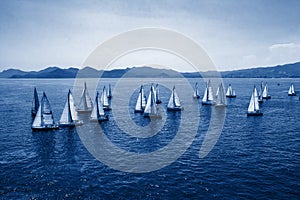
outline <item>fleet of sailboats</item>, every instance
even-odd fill
[[[93,107],[93,105],[91,97],[89,95],[87,88],[86,82],[84,82],[84,86],[81,97],[80,101],[78,105],[77,112],[82,113],[91,112]]]
[[[57,129],[59,128],[58,124],[55,123],[54,120],[51,107],[46,95],[44,91],[43,94],[43,96],[37,112],[33,122],[32,125],[32,130],[46,130]]]
[[[214,105],[215,103],[214,99],[213,90],[210,79],[206,84],[206,86],[204,94],[202,101],[202,105]]]
[[[82,125],[83,123],[83,121],[79,120],[75,105],[74,99],[72,94],[70,90],[69,90],[67,98],[67,101],[65,105],[59,122],[59,126],[64,127],[73,127],[76,125]]]
[[[36,115],[38,111],[39,105],[39,100],[37,92],[36,87],[34,87],[34,97],[32,102],[32,106],[31,113],[33,117],[36,116]]]
[[[110,120],[105,112],[110,110],[109,98],[113,97],[112,96],[110,83],[107,91],[105,85],[100,96],[98,91],[95,98],[94,105],[89,96],[86,83],[84,83],[84,86],[78,107],[76,109],[74,98],[70,90],[68,92],[67,98],[59,123],[55,123],[50,104],[44,91],[40,103],[36,87],[34,91],[31,113],[34,118],[32,125],[32,130],[47,130],[56,129],[60,127],[73,127],[77,125],[82,125],[83,121],[79,120],[78,113],[87,113],[92,111],[90,118],[90,122],[101,122]],[[161,114],[159,111],[159,103],[162,103],[159,99],[159,87],[157,83],[155,87],[152,83],[148,98],[145,95],[144,86],[141,84],[136,103],[134,112],[138,112],[143,113],[144,117],[158,118],[162,118]],[[235,91],[232,88],[231,84],[229,84],[226,94],[222,83],[220,83],[215,96],[213,94],[213,90],[210,79],[206,84],[206,85],[202,101],[202,105],[213,105],[217,107],[223,107],[227,106],[225,97],[232,98],[236,97]],[[264,86],[262,81],[261,86],[260,95],[258,92],[256,87],[254,86],[248,108],[247,112],[247,116],[260,116],[264,114],[260,108],[259,100],[266,99],[271,99],[271,95],[269,95],[267,81]],[[167,111],[182,111],[183,108],[175,87],[174,85],[167,106]],[[296,92],[292,83],[287,94],[290,96],[296,96]],[[199,98],[198,87],[198,83],[196,83],[193,95],[194,98]],[[92,109],[89,108],[93,105]]]
[[[234,89],[233,91],[231,84],[229,84],[226,94],[226,97],[231,98],[236,98],[236,93]]]
[[[260,109],[258,99],[258,93],[256,88],[255,85],[251,96],[251,98],[249,103],[247,115],[250,116],[259,116],[263,115],[262,111]]]
[[[224,90],[223,85],[221,82],[220,84],[217,91],[216,96],[216,102],[215,106],[220,107],[225,107],[226,105],[226,99]]]
[[[173,89],[168,103],[167,108],[168,111],[181,111],[182,109],[182,108],[178,94],[177,94],[175,86],[173,86]]]
[[[96,94],[94,106],[92,113],[90,117],[90,121],[93,122],[98,122],[96,121],[101,122],[110,120],[109,119],[107,114],[106,116],[104,109],[103,110],[103,105],[100,99],[100,102],[99,99],[99,92],[96,93]]]
[[[146,106],[147,101],[146,98],[143,85],[141,85],[137,100],[135,108],[135,113],[143,113]]]
[[[294,86],[295,85],[291,84],[289,89],[288,92],[288,96],[296,96],[296,92],[295,91]]]
[[[193,98],[198,98],[196,99],[200,98],[199,92],[198,89],[198,84],[196,81],[195,86],[194,93],[193,94]]]

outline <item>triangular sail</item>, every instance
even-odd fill
[[[75,121],[79,120],[78,115],[76,109],[74,98],[70,90],[69,91],[69,96],[68,94],[69,98],[69,102],[71,115],[73,120]]]
[[[93,104],[90,96],[89,95],[87,88],[86,82],[84,82],[84,87],[81,97],[80,101],[78,105],[78,109],[81,110],[88,111],[86,110],[91,110],[93,106]]]
[[[266,83],[263,90],[262,97],[264,98],[268,97],[268,87],[267,83]]]
[[[141,84],[141,86],[138,97],[135,108],[135,111],[143,111],[146,105],[146,98],[144,94],[143,84],[142,86]]]
[[[34,116],[37,112],[39,107],[39,101],[37,91],[35,87],[34,89],[34,96],[32,104],[32,113]]]
[[[213,91],[212,86],[210,80],[208,82],[208,99],[209,101],[213,101],[214,99],[213,95]]]
[[[41,109],[42,119],[42,125],[53,125],[54,123],[53,115],[52,112],[50,104],[45,93],[44,92],[43,97],[41,101],[41,107],[42,111]]]
[[[291,95],[295,94],[294,85],[292,83],[289,89],[288,94]]]
[[[170,108],[174,108],[175,107],[174,96],[174,92],[173,90],[169,99],[169,101],[167,107]]]
[[[40,105],[37,112],[33,122],[32,127],[38,127],[42,126],[42,117],[41,110],[42,112],[41,106],[42,105]]]
[[[109,84],[107,97],[110,98],[112,98],[112,95],[111,84]]]
[[[104,85],[101,97],[101,100],[103,107],[109,107],[109,103],[108,100],[106,87]]]
[[[233,95],[233,92],[231,84],[229,84],[226,94],[226,96],[229,96]]]
[[[69,97],[70,99],[70,91],[69,91],[67,100],[64,107],[61,117],[59,121],[59,123],[64,124],[68,124],[73,122],[72,115],[71,116],[70,102]]]
[[[173,96],[174,100],[174,103],[176,107],[180,107],[181,105],[179,97],[176,90],[175,86],[174,85],[173,91],[174,97]]]
[[[256,91],[256,87],[254,87],[254,108],[256,111],[259,110],[258,94],[257,89]]]
[[[156,115],[158,114],[157,110],[156,105],[154,94],[153,87],[151,87],[150,92],[148,97],[146,106],[144,112],[145,115]]]
[[[207,83],[206,86],[204,94],[202,101],[205,102],[209,101],[208,100],[208,92]]]
[[[199,98],[198,84],[196,81],[195,86],[195,88],[193,96],[195,98]]]
[[[251,98],[248,109],[248,112],[254,112],[259,110],[259,106],[258,97],[259,96],[257,90],[255,86],[254,87]]]
[[[224,89],[222,83],[221,83],[218,88],[216,96],[216,101],[217,105],[226,105],[226,101]]]
[[[159,93],[160,91],[159,90],[159,86],[160,85],[156,84],[155,91],[156,91],[155,98],[156,101],[160,101],[159,95],[160,97]]]

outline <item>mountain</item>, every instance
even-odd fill
[[[202,76],[211,77],[216,77],[219,73],[215,71],[187,73],[179,73],[173,70],[169,69],[159,69],[146,66],[141,67],[135,67],[123,69],[117,69],[102,71],[104,70],[97,70],[91,67],[86,67],[82,69],[73,68],[63,69],[56,67],[49,67],[43,70],[37,71],[31,71],[27,72],[16,69],[10,69],[0,72],[0,78],[76,78],[74,77],[83,78],[96,78],[100,77],[107,78],[118,78],[122,77],[133,78],[145,78],[149,77],[170,78],[179,77],[183,76],[187,78],[198,78]],[[295,63],[275,66],[271,67],[262,67],[246,69],[230,71],[220,72],[223,78],[300,78],[300,62]]]

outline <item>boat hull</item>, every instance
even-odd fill
[[[133,112],[138,113],[143,113],[145,111],[143,110],[136,110]]]
[[[202,100],[202,105],[215,105],[215,102],[213,101],[209,101],[203,102]]]
[[[108,116],[104,116],[106,117],[101,117],[97,119],[90,119],[90,122],[102,122],[109,121],[109,120]]]
[[[182,107],[175,107],[173,108],[167,108],[167,111],[182,111]]]
[[[288,94],[288,96],[297,96],[296,93],[292,93],[294,94]]]
[[[157,104],[161,104],[163,102],[161,100],[157,100],[156,103]]]
[[[263,99],[271,99],[271,96],[268,95],[267,97],[263,97]]]
[[[91,110],[77,110],[78,113],[82,114],[91,113],[93,111]]]
[[[52,130],[59,129],[59,126],[57,125],[47,125],[47,126],[33,127],[31,127],[33,131],[43,131]]]
[[[103,107],[104,112],[105,111],[108,111],[112,109],[109,107]]]
[[[193,96],[193,98],[198,99],[201,97],[198,95],[197,96]]]
[[[227,98],[236,98],[236,95],[226,95]]]
[[[264,114],[260,111],[256,111],[258,112],[249,112],[248,111],[247,116],[261,116]]]

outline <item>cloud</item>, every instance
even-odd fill
[[[291,43],[283,43],[281,44],[274,44],[269,47],[269,49],[271,52],[273,51],[284,50],[288,50],[286,49],[290,50],[299,49],[300,47],[300,45],[299,44]]]

